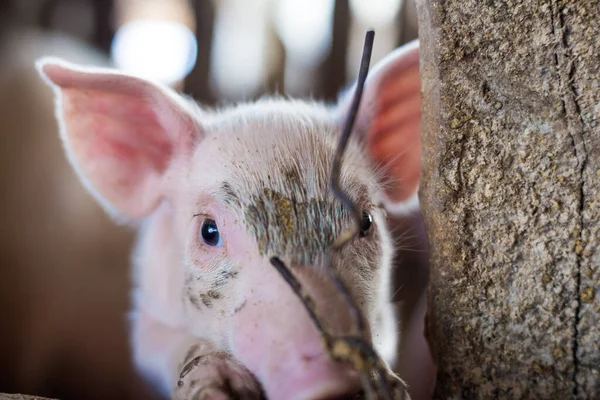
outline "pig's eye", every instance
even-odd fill
[[[201,235],[203,240],[207,245],[215,247],[221,247],[223,244],[223,240],[217,226],[216,222],[212,219],[206,219],[203,223],[201,229]]]
[[[364,211],[363,211],[362,215],[362,219],[360,236],[363,237],[367,235],[371,229],[373,221],[372,222],[372,217],[368,212]]]

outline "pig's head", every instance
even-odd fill
[[[342,96],[336,106],[280,99],[268,99],[211,112],[159,85],[114,71],[77,67],[55,59],[43,59],[37,66],[55,90],[62,137],[68,156],[88,190],[115,216],[143,223],[134,260],[136,267],[136,306],[166,325],[186,331],[233,355],[258,378],[270,398],[309,398],[347,393],[359,387],[352,371],[329,361],[318,333],[298,298],[269,262],[274,255],[285,262],[315,300],[318,311],[328,329],[334,334],[348,334],[353,327],[349,307],[325,276],[325,252],[337,236],[352,224],[348,211],[329,189],[330,169],[351,96]],[[393,364],[399,327],[391,306],[391,265],[394,247],[386,223],[386,214],[417,208],[416,194],[420,175],[420,98],[418,49],[416,42],[394,52],[371,70],[353,136],[341,166],[341,185],[363,212],[362,233],[333,257],[333,264],[365,316],[373,345],[387,362]]]

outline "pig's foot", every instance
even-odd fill
[[[251,373],[225,353],[217,352],[206,355],[202,355],[194,358],[185,365],[181,373],[175,389],[173,399],[182,400],[202,400],[259,399],[263,398],[260,386]]]

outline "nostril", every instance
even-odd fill
[[[300,359],[305,363],[317,362],[321,360],[326,360],[328,357],[327,353],[322,349],[318,349],[318,350],[311,352],[307,352],[301,355]]]

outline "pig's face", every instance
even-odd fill
[[[113,213],[144,222],[136,252],[135,308],[173,330],[184,331],[235,357],[257,377],[271,398],[291,398],[301,392],[309,399],[331,387],[358,386],[353,372],[334,365],[327,358],[320,336],[299,300],[268,260],[276,256],[287,264],[316,302],[316,307],[327,329],[336,335],[349,334],[353,328],[349,306],[324,275],[325,268],[335,268],[365,316],[373,344],[388,363],[393,362],[398,332],[391,306],[390,280],[393,246],[386,225],[386,212],[398,212],[414,200],[420,172],[418,54],[415,42],[376,67],[367,86],[355,137],[348,147],[341,168],[341,185],[363,212],[362,233],[334,255],[332,266],[325,263],[325,254],[336,237],[351,226],[350,213],[329,189],[331,166],[348,100],[344,99],[333,109],[317,103],[267,100],[209,112],[157,85],[110,71],[82,69],[51,60],[40,64],[40,69],[56,89],[62,137],[71,160],[88,188]],[[137,362],[151,364],[155,358],[138,351]]]
[[[189,163],[174,179],[175,209],[181,230],[187,233],[181,246],[186,265],[182,294],[190,321],[201,321],[195,331],[206,333],[207,318],[214,318],[214,339],[228,346],[226,333],[231,331],[234,316],[244,310],[265,277],[273,273],[273,278],[282,282],[273,287],[290,293],[283,281],[275,274],[269,260],[273,256],[279,257],[296,270],[320,276],[326,268],[324,254],[337,236],[350,227],[351,220],[348,211],[329,189],[329,176],[340,129],[327,111],[318,105],[274,101],[264,101],[253,105],[239,107],[219,113],[213,122],[206,114],[204,127],[205,137],[198,145]],[[389,269],[392,247],[385,223],[385,212],[381,205],[381,191],[375,170],[357,143],[353,143],[344,160],[342,172],[342,185],[364,212],[364,232],[334,257],[334,264],[368,317],[375,332],[379,332],[380,312],[391,296],[383,282],[389,282]],[[325,303],[321,313],[332,313]]]
[[[165,188],[171,203],[157,213],[147,230],[160,233],[158,240],[151,234],[142,239],[140,270],[153,265],[165,273],[146,279],[142,271],[142,294],[153,297],[143,302],[171,319],[173,324],[180,325],[233,354],[265,381],[276,381],[275,376],[297,367],[303,363],[303,358],[320,357],[324,351],[318,333],[288,285],[277,273],[268,260],[275,255],[286,262],[299,277],[314,298],[329,330],[338,334],[348,334],[352,326],[348,306],[336,292],[324,273],[326,252],[336,237],[351,226],[350,215],[341,202],[334,197],[329,188],[330,171],[340,129],[332,113],[321,105],[268,99],[255,104],[236,107],[213,114],[203,113],[201,138],[188,158],[171,171]],[[392,246],[385,222],[385,211],[381,204],[383,190],[376,170],[359,142],[352,142],[346,153],[341,173],[342,186],[365,214],[362,233],[342,250],[334,254],[333,265],[351,291],[366,318],[376,346],[391,362],[396,338],[389,287]],[[165,302],[151,294],[164,292],[166,282],[173,282]],[[178,254],[166,262],[160,254],[165,252]],[[170,241],[166,250],[164,236],[175,238]],[[179,271],[180,279],[172,279]]]

